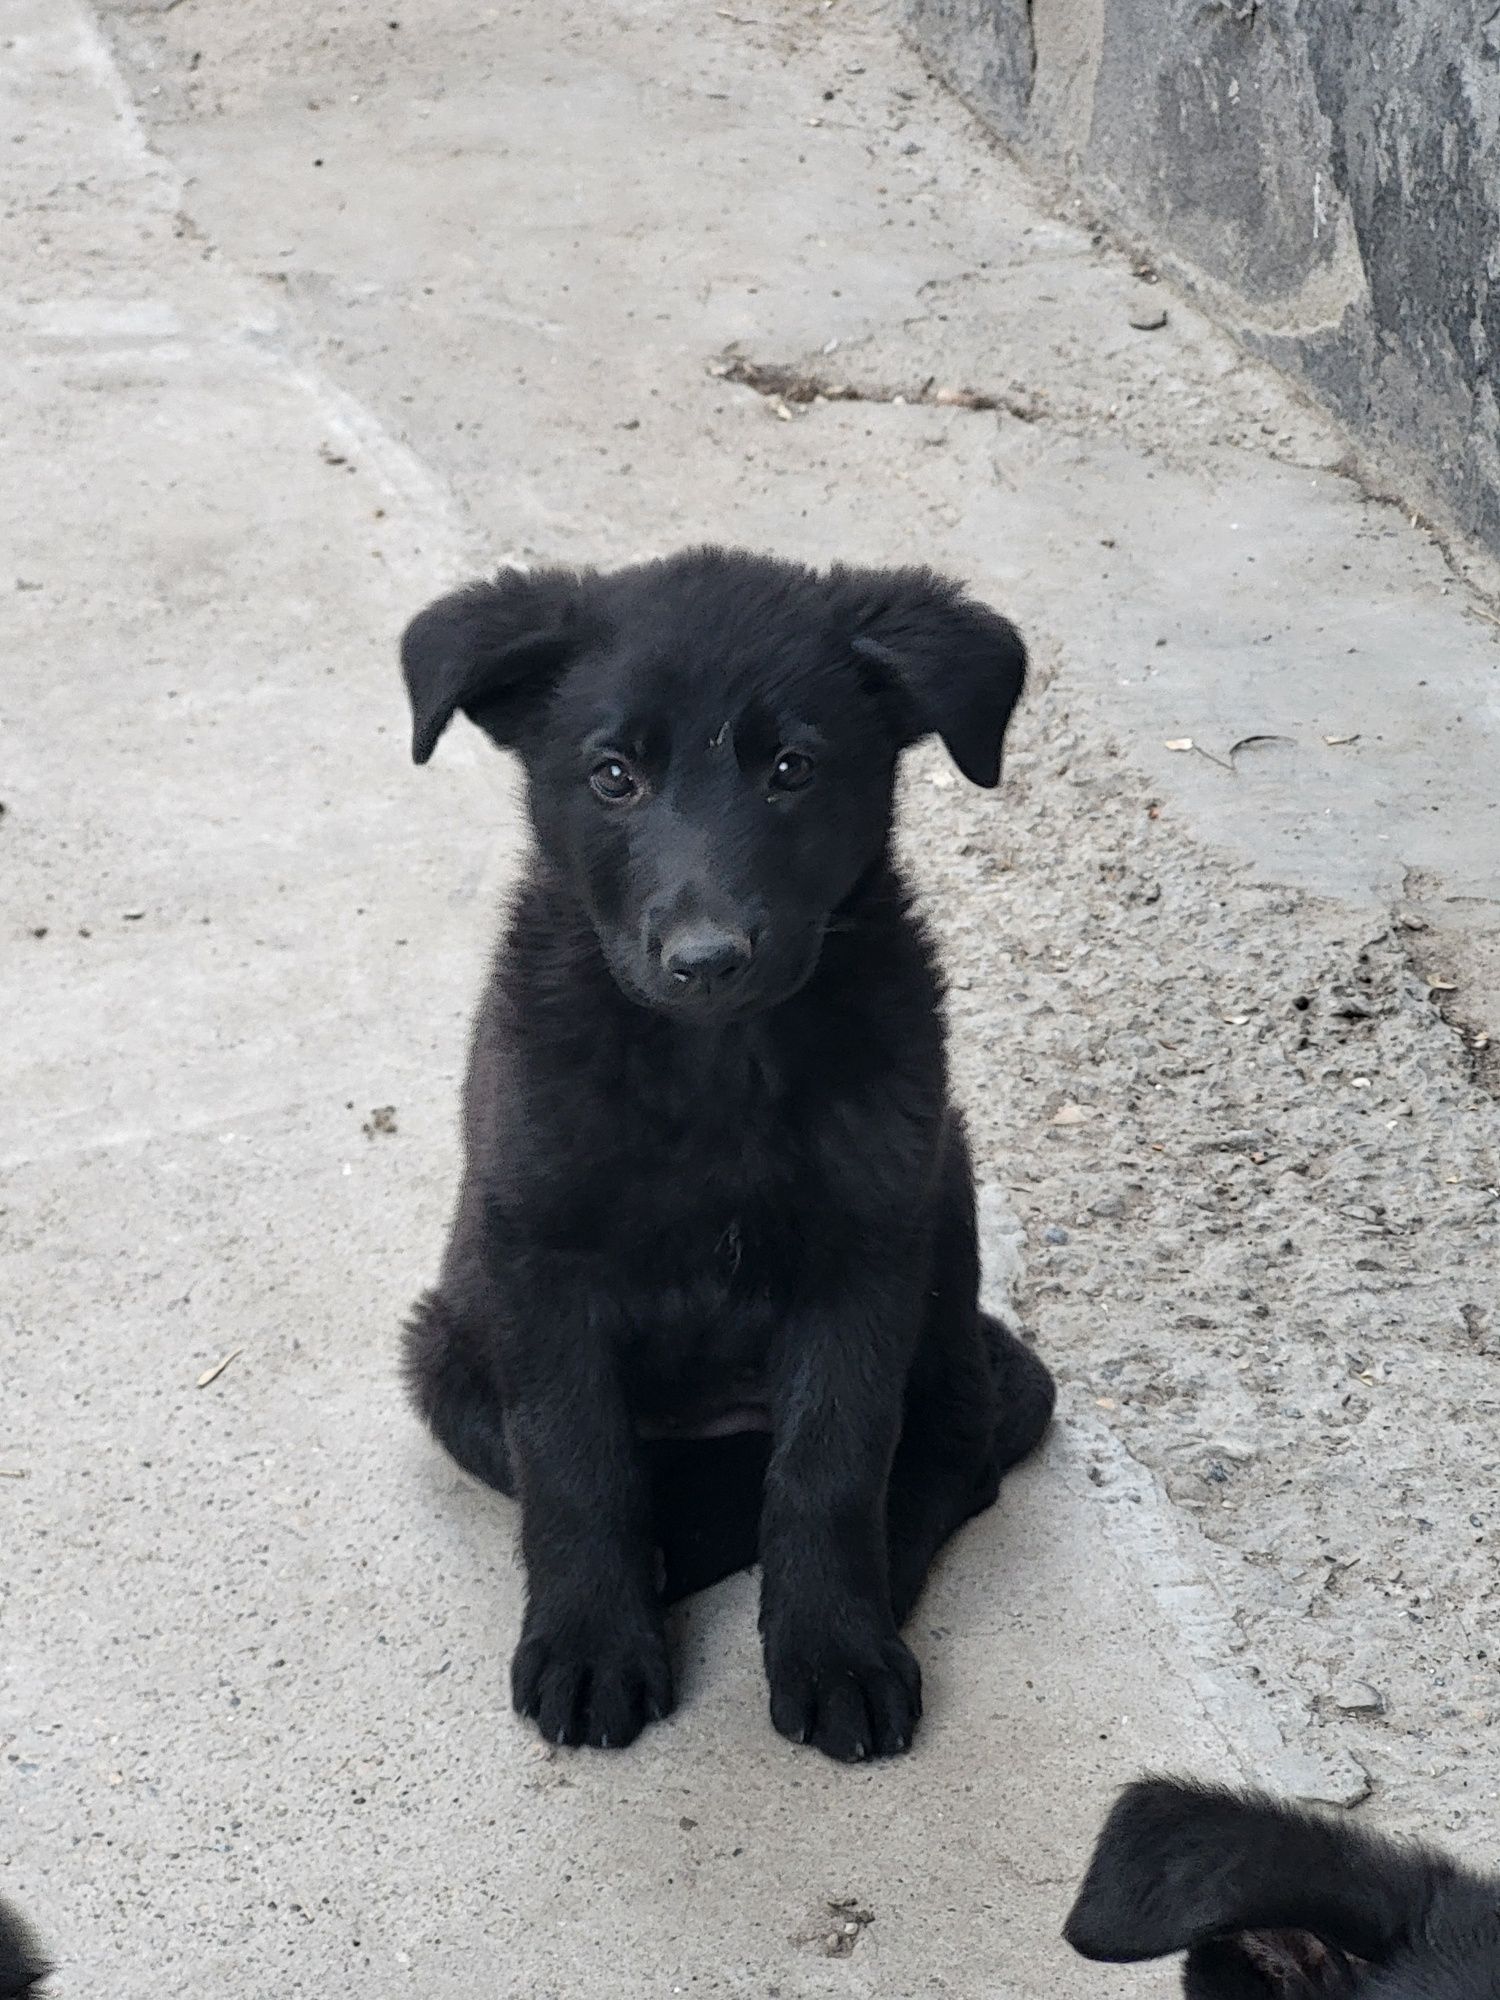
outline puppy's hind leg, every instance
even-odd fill
[[[907,1392],[902,1433],[891,1475],[888,1506],[888,1537],[894,1617],[902,1624],[915,1606],[933,1558],[960,1526],[996,1501],[1003,1472],[1030,1452],[1045,1432],[1052,1413],[1055,1385],[1040,1359],[997,1319],[969,1310],[966,1331],[958,1318],[929,1327]]]
[[[475,1349],[476,1344],[438,1290],[419,1298],[406,1324],[404,1339],[404,1372],[413,1401],[438,1440],[463,1471],[507,1495],[514,1496],[515,1488],[499,1396]]]
[[[981,1331],[988,1351],[999,1400],[994,1442],[994,1460],[996,1477],[1025,1457],[1036,1447],[1047,1429],[1054,1410],[1056,1390],[1052,1376],[1040,1357],[997,1317],[980,1314]]]
[[[1055,1387],[1044,1364],[1011,1330],[977,1307],[980,1272],[971,1166],[961,1126],[950,1128],[923,1330],[906,1387],[902,1434],[891,1473],[887,1517],[893,1612],[899,1625],[911,1613],[936,1553],[960,1525],[995,1502],[1003,1472],[1029,1452],[1043,1435],[1052,1414]]]

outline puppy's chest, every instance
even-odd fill
[[[642,1285],[655,1296],[680,1288],[726,1296],[756,1292],[787,1262],[789,1230],[798,1205],[816,1199],[799,1137],[793,1130],[758,1121],[722,1126],[707,1120],[697,1128],[659,1131],[638,1127],[634,1144],[611,1150],[594,1179],[601,1249],[621,1266],[622,1283],[629,1292]]]
[[[763,1427],[768,1366],[773,1344],[796,1294],[796,1246],[766,1189],[720,1186],[714,1199],[679,1201],[670,1220],[649,1203],[638,1207],[627,1184],[621,1191],[617,1227],[610,1232],[611,1292],[619,1318],[616,1338],[629,1403],[647,1434],[715,1435],[725,1430]]]
[[[609,1144],[592,1177],[600,1249],[611,1273],[613,1295],[625,1322],[629,1347],[643,1375],[666,1382],[701,1374],[716,1379],[761,1365],[767,1343],[798,1285],[802,1217],[820,1205],[804,1127],[778,1094],[733,1077],[718,1087],[710,1074],[690,1106],[678,1098],[637,1102],[625,1143]]]

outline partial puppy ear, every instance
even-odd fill
[[[1025,683],[1026,650],[1015,628],[999,614],[969,598],[961,586],[926,569],[864,570],[835,567],[829,577],[854,653],[870,672],[902,746],[936,732],[965,777],[986,789],[998,784],[1004,735]]]
[[[1124,1792],[1106,1822],[1063,1935],[1085,1958],[1129,1963],[1188,1952],[1184,1989],[1190,2000],[1326,2000],[1353,1992],[1361,1972],[1385,1960],[1426,1913],[1435,1890],[1458,1876],[1450,1864],[1421,1852],[1401,1850],[1357,1829],[1265,1798],[1161,1779],[1138,1782]]]
[[[5,1904],[0,1904],[0,2000],[26,2000],[48,1976],[51,1969],[39,1953],[25,1924]]]
[[[472,584],[432,603],[409,624],[401,643],[401,660],[413,714],[412,760],[424,765],[456,710],[461,710],[503,747],[513,745],[535,705],[547,695],[581,640],[585,579],[576,573],[503,571],[492,581]]]

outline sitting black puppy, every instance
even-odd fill
[[[1185,1952],[1184,1991],[1189,2000],[1459,2000],[1500,2000],[1500,1880],[1475,1875],[1423,1849],[1399,1847],[1355,1827],[1265,1798],[1167,1780],[1147,1780],[1125,1790],[1105,1825],[1064,1935],[1087,1958],[1118,1963],[1151,1960]]]
[[[890,854],[894,768],[901,748],[935,731],[972,782],[993,788],[1026,657],[1012,626],[928,571],[813,570],[747,554],[705,549],[611,573],[506,573],[435,603],[411,624],[402,647],[420,763],[458,709],[523,759],[536,843],[476,1025],[466,1096],[467,1169],[439,1286],[418,1305],[407,1336],[410,1379],[425,1418],[459,1465],[520,1501],[529,1601],[511,1676],[515,1705],[556,1742],[622,1746],[673,1705],[662,1605],[756,1560],[763,1564],[761,1625],[775,1727],[844,1760],[904,1750],[920,1713],[920,1672],[899,1634],[937,1550],[1044,1431],[1053,1401],[1048,1371],[1001,1323],[980,1313],[971,1162],[948,1095],[938,973]]]
[[[25,1925],[12,1910],[0,1902],[0,2000],[30,2000],[51,1969],[40,1956]]]

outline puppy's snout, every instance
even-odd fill
[[[707,993],[728,984],[751,963],[754,943],[746,933],[706,922],[684,924],[668,934],[661,948],[662,967],[680,989]]]

